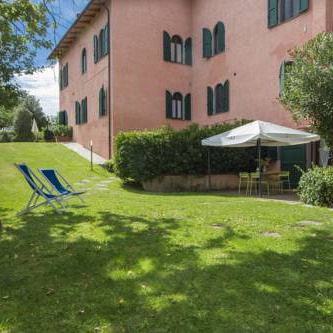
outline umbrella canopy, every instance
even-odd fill
[[[261,146],[270,146],[272,147],[304,144],[321,140],[320,136],[302,131],[297,130],[261,121],[255,121],[212,137],[202,140],[202,145],[206,146],[221,147],[253,147],[258,145],[259,138],[261,142]]]
[[[35,119],[34,117],[31,131],[32,132],[35,134],[39,132],[39,130]]]

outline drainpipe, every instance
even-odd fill
[[[108,110],[108,155],[110,160],[112,156],[112,134],[111,125],[112,127],[111,119],[112,121],[111,112],[111,43],[110,39],[111,34],[110,23],[110,12],[109,8],[105,5],[105,0],[100,0],[100,2],[103,6],[106,12],[107,12],[107,16],[108,34],[109,34],[108,39],[109,46],[108,59]]]

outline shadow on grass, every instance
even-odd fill
[[[150,220],[141,217],[100,212],[98,216],[68,213],[61,216],[50,214],[26,216],[20,228],[6,228],[6,238],[0,241],[1,264],[0,285],[0,329],[17,332],[170,332],[330,332],[332,324],[327,302],[332,295],[331,280],[333,273],[332,243],[328,232],[314,229],[312,236],[300,240],[298,251],[288,254],[281,254],[271,251],[251,252],[239,252],[231,248],[225,255],[203,259],[203,252],[217,250],[233,238],[247,238],[228,227],[220,237],[209,240],[204,246],[183,244],[174,240],[174,233],[182,233],[181,220],[158,218]]]

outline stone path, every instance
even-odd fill
[[[91,156],[90,155],[90,150],[77,143],[73,142],[69,142],[71,143],[60,143],[64,146],[69,149],[78,154],[82,157],[90,161]],[[94,153],[93,154],[93,163],[96,164],[103,164],[107,161],[104,158]]]

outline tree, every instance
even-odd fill
[[[34,137],[31,131],[32,125],[32,114],[21,105],[17,108],[14,123],[14,129],[16,136],[15,140],[18,141],[33,141]]]
[[[21,100],[20,104],[20,108],[22,108],[30,112],[32,116],[36,121],[39,129],[40,129],[47,126],[48,122],[48,121],[45,114],[44,113],[39,100],[37,100],[35,96],[29,95],[25,95]]]
[[[13,110],[6,108],[5,107],[0,105],[0,129],[7,127],[11,127],[13,124],[14,113]]]
[[[304,46],[296,48],[292,53],[293,57],[293,65],[288,67],[282,93],[280,100],[285,107],[291,111],[295,120],[308,120],[314,129],[326,142],[329,147],[333,150],[333,51],[333,33],[324,33],[319,34],[312,40],[306,43]]]

